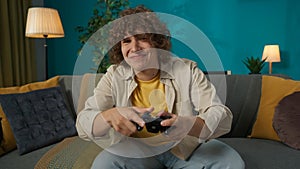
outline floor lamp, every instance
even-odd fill
[[[272,62],[279,62],[281,61],[280,56],[280,54],[279,45],[265,45],[263,52],[262,59],[262,60],[267,59],[264,61],[269,62],[269,74],[272,74]]]
[[[27,18],[25,35],[26,37],[35,38],[44,38],[45,59],[45,76],[47,80],[48,78],[48,61],[47,44],[46,39],[49,38],[57,38],[64,37],[64,32],[60,17],[58,12],[56,9],[40,7],[34,7],[28,9],[28,13]]]

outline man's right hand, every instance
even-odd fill
[[[142,127],[146,124],[145,123],[140,117],[145,113],[147,112],[151,112],[155,109],[151,108],[147,108],[131,107],[116,107],[118,108],[113,108],[108,110],[101,113],[104,120],[118,132],[124,135],[129,136],[136,132],[137,130],[136,126],[130,121],[133,121]]]

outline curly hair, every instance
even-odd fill
[[[119,14],[120,18],[114,22],[110,31],[110,36],[109,40],[113,47],[109,50],[108,54],[110,59],[110,62],[114,64],[120,64],[123,60],[123,56],[121,50],[121,40],[125,38],[125,36],[131,35],[134,36],[142,36],[147,39],[150,44],[153,48],[157,48],[165,50],[171,50],[170,33],[165,24],[160,21],[156,15],[152,10],[148,9],[142,5],[137,6],[137,7],[124,10]]]

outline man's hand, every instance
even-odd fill
[[[111,126],[118,132],[124,135],[129,136],[136,132],[137,131],[136,126],[130,121],[132,121],[136,122],[139,126],[143,127],[146,123],[139,117],[143,114],[147,112],[152,112],[154,108],[148,108],[130,107],[121,107],[116,108],[113,108],[106,111],[102,112],[102,116],[107,122]]]
[[[169,139],[174,140],[178,140],[176,141],[183,139],[186,135],[190,135],[195,137],[199,137],[204,124],[204,122],[201,118],[194,116],[179,116],[164,111],[158,113],[158,116],[171,116],[172,118],[164,120],[161,122],[161,126],[170,126],[172,127],[167,130],[168,135],[167,133],[166,137],[167,135]]]
[[[175,121],[176,121],[177,117],[177,115],[164,111],[162,111],[158,113],[157,116],[167,116],[171,117],[171,118],[164,120],[161,122],[161,126],[172,126]]]

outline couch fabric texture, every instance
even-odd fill
[[[265,83],[270,84],[265,80],[269,78],[272,83],[279,81],[290,85],[294,90],[291,92],[283,92],[278,94],[276,90],[268,91],[269,97],[273,98],[272,92],[277,96],[276,104],[271,108],[266,111],[273,111],[269,115],[267,125],[273,125],[273,117],[275,109],[279,101],[298,90],[298,82],[292,80],[275,77],[266,77],[263,75],[225,75],[217,75],[208,75],[208,77],[215,86],[218,93],[223,96],[221,99],[230,108],[233,113],[233,119],[232,128],[230,132],[218,139],[232,147],[239,153],[245,162],[247,169],[295,169],[300,167],[300,151],[287,145],[278,137],[278,139],[271,139],[266,136],[255,137],[253,134],[253,127],[259,116],[259,112],[262,108],[262,96],[265,92],[262,88]],[[23,155],[19,155],[16,149],[0,157],[1,168],[7,169],[12,168],[43,168],[47,167],[51,168],[89,168],[94,158],[103,149],[95,147],[94,143],[81,140],[78,136],[68,137],[59,143],[44,147]],[[66,102],[70,104],[73,115],[81,109],[84,104],[85,99],[92,94],[92,90],[84,86],[95,86],[98,80],[101,75],[96,76],[91,74],[87,74],[83,76],[60,76],[59,83],[67,97]],[[275,132],[274,128],[270,128]]]

